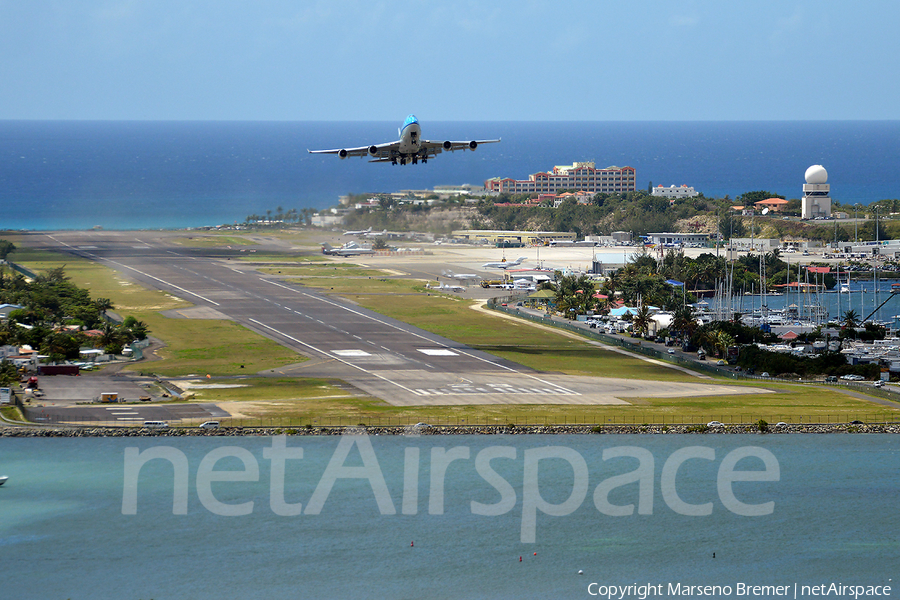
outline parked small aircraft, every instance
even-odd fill
[[[369,162],[389,162],[404,165],[410,162],[415,165],[420,160],[425,163],[431,158],[444,151],[454,152],[458,150],[475,150],[479,144],[500,142],[500,139],[463,141],[430,141],[421,139],[421,130],[418,120],[414,115],[410,114],[398,131],[399,139],[398,141],[353,148],[345,148],[325,150],[307,150],[313,154],[336,154],[342,159],[349,157],[373,157]]]
[[[462,292],[466,290],[466,286],[458,285],[441,284],[436,286],[428,286],[428,289],[449,292]]]
[[[508,261],[504,260],[499,262],[489,262],[484,264],[482,268],[489,268],[502,269],[504,270],[521,265],[523,261],[525,261],[528,257],[522,256],[513,261]]]
[[[369,233],[373,230],[371,226],[368,229],[364,230],[357,230],[345,231],[343,235],[354,236],[364,235]]]
[[[322,252],[327,255],[345,256],[364,255],[372,254],[376,253],[373,249],[359,246],[356,242],[349,242],[336,249],[327,243],[322,243]]]
[[[462,281],[480,280],[482,277],[474,273],[455,273],[450,270],[446,270],[442,271],[442,276]]]

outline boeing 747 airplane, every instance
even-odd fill
[[[479,144],[500,142],[500,139],[463,141],[431,141],[421,139],[421,129],[417,118],[411,114],[406,119],[398,132],[400,139],[397,141],[354,148],[347,148],[324,150],[307,150],[313,154],[336,154],[342,159],[349,157],[363,157],[368,156],[373,159],[368,162],[389,162],[404,165],[410,162],[415,165],[420,160],[424,163],[443,151],[474,150]]]

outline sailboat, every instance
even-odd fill
[[[839,293],[850,293],[851,291],[849,287],[850,279],[850,273],[851,272],[847,271],[847,282],[843,284],[840,280],[841,271],[839,265],[837,272],[839,285],[840,285],[839,289]]]

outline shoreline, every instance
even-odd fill
[[[289,435],[294,436],[330,436],[354,434],[405,436],[482,435],[600,435],[617,434],[640,435],[694,435],[847,434],[900,434],[900,423],[880,424],[812,424],[770,425],[766,431],[760,431],[756,424],[729,425],[713,427],[698,425],[554,425],[493,426],[363,427],[358,426],[281,428],[224,427],[212,430],[193,428],[171,428],[159,430],[131,427],[67,427],[63,428],[35,427],[0,427],[0,438],[24,437],[28,438],[43,437],[245,437]]]

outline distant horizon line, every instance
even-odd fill
[[[868,122],[900,122],[899,118],[821,119],[647,119],[467,119],[426,119],[426,122],[435,123],[463,122],[470,123],[785,123],[789,122],[798,123],[815,123]],[[159,119],[123,118],[0,118],[0,122],[38,122],[42,123],[59,122],[179,123],[390,123],[401,122],[404,117],[393,119],[203,119],[181,118]]]

